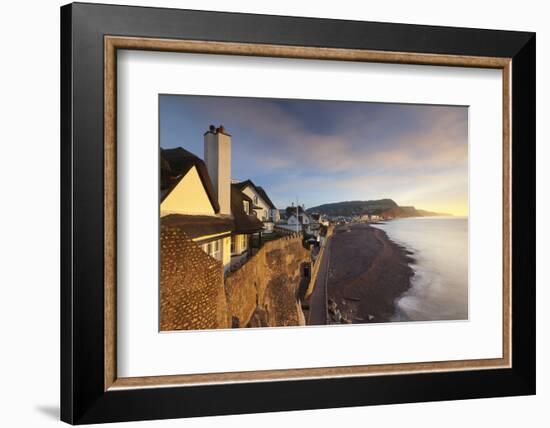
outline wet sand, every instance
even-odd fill
[[[330,267],[327,286],[330,318],[330,323],[351,323],[384,322],[390,321],[395,311],[394,301],[410,287],[410,282],[413,272],[409,265],[412,260],[407,250],[391,241],[384,231],[371,227],[366,224],[351,224],[337,227],[332,237]]]

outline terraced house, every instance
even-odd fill
[[[237,183],[236,186],[253,201],[253,208],[256,212],[257,217],[262,221],[264,226],[263,229],[264,233],[269,233],[273,232],[274,224],[280,220],[280,216],[279,211],[270,199],[266,192],[261,186],[257,186],[252,180],[249,179],[245,181]]]
[[[222,126],[218,127],[211,126],[204,136],[204,161],[194,154],[180,147],[172,149],[161,149],[160,218],[163,226],[180,229],[209,255],[222,263],[225,272],[234,267],[243,263],[249,257],[251,236],[265,230],[265,222],[257,217],[258,203],[242,183],[231,183],[231,136]],[[273,205],[262,188],[262,204],[267,201]]]

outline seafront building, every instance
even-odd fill
[[[304,243],[302,234],[285,233],[281,234],[270,230],[279,219],[278,211],[263,188],[248,180],[241,183],[231,179],[231,137],[224,128],[211,126],[204,136],[204,159],[182,148],[160,150],[160,267],[160,311],[159,322],[161,331],[212,329],[239,327],[270,327],[286,325],[305,325],[305,316],[300,303],[309,284],[311,268],[311,251]]]
[[[225,272],[242,263],[250,256],[251,237],[265,232],[270,233],[273,229],[273,225],[278,219],[278,211],[271,201],[262,187],[255,185],[250,179],[242,183],[231,181],[231,136],[222,126],[218,127],[211,126],[204,136],[204,161],[194,154],[180,147],[173,149],[161,149],[160,156],[161,167],[160,200],[161,225],[180,229],[209,255],[222,263]]]
[[[263,222],[264,226],[264,233],[269,233],[273,232],[274,224],[280,221],[279,211],[273,203],[263,188],[254,184],[252,180],[249,179],[242,182],[238,182],[234,184],[236,187],[252,200],[253,204],[253,208],[257,214],[257,218]]]
[[[276,224],[276,227],[281,229],[308,234],[309,235],[318,236],[322,218],[320,214],[316,213],[308,214],[303,205],[294,205],[294,204],[284,210],[284,220],[283,220]],[[328,226],[328,220],[324,220]]]

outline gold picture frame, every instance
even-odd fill
[[[512,363],[512,339],[511,244],[511,188],[512,180],[511,157],[511,106],[512,58],[460,55],[430,54],[300,46],[261,44],[115,36],[105,35],[104,40],[104,327],[104,391],[123,389],[177,386],[210,385],[232,383],[368,376],[453,371],[510,368]],[[217,373],[139,377],[118,377],[116,365],[116,228],[116,117],[117,51],[123,49],[219,55],[233,55],[326,60],[485,68],[502,69],[503,95],[502,124],[503,166],[503,282],[502,287],[503,305],[502,342],[502,358],[371,365]]]

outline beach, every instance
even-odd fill
[[[332,237],[330,257],[327,261],[330,266],[326,283],[328,302],[329,323],[358,323],[391,321],[395,313],[395,300],[410,288],[413,271],[409,264],[413,261],[410,252],[390,240],[384,231],[362,223],[341,225],[336,228]]]

